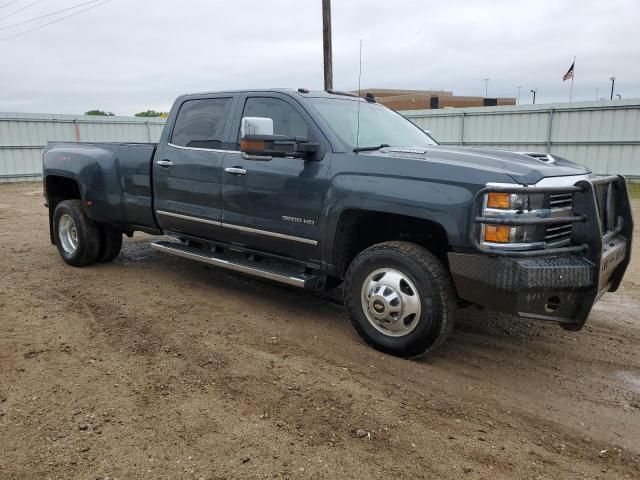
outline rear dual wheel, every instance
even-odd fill
[[[94,222],[85,215],[81,200],[64,200],[57,205],[53,217],[53,226],[55,243],[61,256],[66,263],[73,266],[84,266],[99,262],[107,262],[112,260],[119,254],[122,243],[122,233]]]
[[[361,252],[350,265],[345,280],[345,304],[352,323],[357,332],[370,346],[389,354],[405,357],[417,357],[432,351],[444,341],[453,328],[455,308],[455,293],[448,271],[439,259],[423,247],[409,242],[393,241],[375,245]]]
[[[97,258],[97,262],[104,263],[112,261],[119,255],[122,245],[122,232],[104,226],[100,226],[100,237],[99,250]]]

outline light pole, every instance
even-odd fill
[[[615,80],[616,78],[617,77],[613,76],[611,78],[610,76],[611,86],[611,93],[610,97],[611,101],[613,99],[614,91]]]
[[[489,97],[488,96],[488,84],[490,80],[489,78],[485,78],[484,80],[485,84],[485,98]]]
[[[533,104],[537,103],[536,102],[536,98],[537,88],[536,89],[532,89],[530,90],[533,95]]]
[[[595,100],[598,101],[599,88],[596,88]]]
[[[616,95],[619,101],[620,99],[621,101],[621,94],[616,94]]]
[[[517,105],[521,104],[520,103],[520,96],[521,88],[523,87],[519,86],[517,88],[518,92],[517,97]]]

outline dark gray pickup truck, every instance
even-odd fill
[[[307,289],[330,289],[343,284],[345,304],[355,329],[367,343],[384,352],[407,357],[418,356],[438,346],[452,329],[456,308],[473,304],[529,318],[552,321],[569,330],[580,330],[601,293],[617,290],[630,259],[633,223],[625,180],[621,176],[595,177],[583,167],[553,155],[441,146],[424,131],[369,97],[365,99],[338,92],[311,92],[303,90],[236,91],[188,95],[177,98],[158,144],[92,143],[49,143],[44,155],[44,187],[49,214],[51,239],[68,265],[81,266],[113,260],[120,251],[123,233],[130,236],[135,230],[175,238],[151,243],[154,250]]]

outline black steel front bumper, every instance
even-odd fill
[[[581,181],[565,189],[573,194],[573,226],[570,246],[528,251],[485,251],[476,243],[478,253],[449,253],[449,266],[459,297],[463,299],[495,310],[535,319],[555,321],[570,329],[582,329],[594,303],[604,292],[617,290],[630,260],[633,220],[624,177],[614,176]],[[562,191],[558,188],[514,187],[518,193],[539,193],[550,190]],[[610,188],[606,203],[598,195],[603,188]],[[476,224],[488,223],[496,220],[476,217]],[[506,187],[495,187],[480,191],[503,191]],[[523,224],[527,219],[516,219],[513,224]],[[474,231],[474,241],[479,238]]]

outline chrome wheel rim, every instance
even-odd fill
[[[373,271],[365,278],[361,291],[362,308],[368,320],[375,329],[388,336],[399,337],[409,334],[415,329],[420,320],[422,309],[422,302],[417,289],[409,277],[396,269],[388,268],[381,268]]]
[[[58,237],[63,250],[67,254],[72,255],[76,252],[78,245],[78,235],[75,223],[72,217],[67,214],[63,214],[58,221]]]

